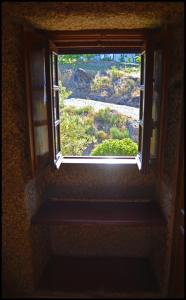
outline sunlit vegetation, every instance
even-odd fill
[[[64,100],[70,97],[72,93],[70,89],[60,83],[60,132],[62,155],[65,156],[133,156],[137,155],[137,144],[130,138],[127,124],[129,118],[123,114],[110,108],[106,108],[97,110],[93,107],[89,105],[81,107],[78,107],[74,105],[64,105]],[[99,58],[103,63],[103,68],[101,68],[99,62],[95,63],[94,59],[97,55],[92,54],[82,55],[62,55],[59,62],[65,65],[70,64],[73,70],[74,69],[82,65],[89,67],[84,62],[90,62],[89,66],[93,74],[90,86],[90,90],[99,94],[107,96],[107,89],[111,89],[115,97],[123,97],[123,95],[131,94],[138,95],[138,88],[136,82],[139,83],[140,57],[135,55],[134,62],[139,64],[132,66],[134,65],[127,66],[124,64],[117,68],[117,64],[108,67],[106,63],[113,61],[112,56]],[[120,57],[120,62],[123,63],[128,59],[128,63],[132,63],[129,59],[123,56]]]

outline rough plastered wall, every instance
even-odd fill
[[[26,128],[26,102],[24,90],[24,68],[22,34],[20,26],[14,22],[10,22],[4,19],[3,22],[3,41],[2,45],[3,55],[3,84],[2,88],[3,96],[2,114],[3,118],[3,195],[2,209],[3,211],[2,222],[2,248],[3,266],[2,270],[3,282],[3,292],[4,296],[17,297],[29,294],[34,289],[34,283],[40,275],[40,271],[47,260],[49,248],[47,241],[47,235],[46,228],[38,228],[36,232],[31,226],[31,218],[39,206],[42,200],[40,196],[40,192],[37,187],[37,181],[39,181],[40,191],[44,185],[42,176],[42,181],[38,178],[31,181],[30,174],[30,167],[28,157],[28,140]]]
[[[184,68],[183,64],[184,58],[184,29],[183,23],[170,25],[169,48],[168,83],[167,111],[166,114],[167,118],[164,150],[163,171],[163,175],[159,183],[157,182],[157,193],[159,196],[159,203],[162,208],[162,210],[167,221],[166,229],[163,231],[162,236],[154,232],[154,250],[152,254],[153,262],[155,269],[163,288],[164,295],[166,295],[168,284],[170,265],[171,251],[173,235],[173,224],[176,205],[175,200],[175,188],[177,176],[177,165],[179,157],[178,150],[179,152],[179,142],[180,130],[184,129],[180,127],[181,121],[181,115],[183,108],[183,95],[184,79],[183,81]]]
[[[3,4],[3,22],[2,26],[3,38],[3,107],[3,202],[2,206],[3,212],[2,242],[3,266],[3,286],[5,294],[14,297],[28,295],[34,288],[34,283],[38,278],[50,254],[50,244],[48,238],[48,228],[39,226],[31,228],[30,221],[31,217],[37,210],[43,201],[42,194],[46,184],[55,182],[67,184],[71,183],[78,185],[89,179],[90,185],[99,182],[104,178],[107,184],[110,180],[116,184],[120,182],[126,184],[132,181],[136,186],[145,184],[150,185],[153,181],[153,173],[147,178],[139,175],[135,168],[132,172],[126,171],[117,173],[113,171],[110,177],[105,169],[96,168],[94,172],[90,173],[86,166],[82,174],[79,166],[79,175],[77,175],[78,169],[66,167],[58,172],[50,168],[45,173],[34,179],[30,179],[30,170],[28,150],[28,139],[26,127],[26,102],[24,90],[24,78],[23,47],[21,25],[27,24],[37,28],[51,30],[65,30],[123,28],[143,28],[156,27],[179,18],[183,13],[183,4],[171,3],[167,4],[157,3],[116,3],[93,3],[41,2],[8,2]]]
[[[108,200],[108,198],[114,199],[118,198],[123,199],[123,201],[130,199],[136,199],[136,197],[145,197],[152,196],[152,191],[154,184],[155,177],[152,171],[146,177],[139,172],[137,165],[131,165],[129,166],[101,164],[96,165],[90,164],[62,164],[59,170],[56,170],[50,166],[47,170],[47,174],[46,178],[47,182],[46,197],[52,197],[64,199],[78,199],[85,200],[88,198],[96,200]]]

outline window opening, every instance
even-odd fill
[[[52,75],[59,78],[59,100],[60,142],[61,151],[63,157],[91,157],[95,156],[130,157],[135,157],[140,149],[140,121],[142,117],[143,110],[139,107],[143,105],[144,69],[144,56],[137,53],[100,53],[98,54],[68,54],[58,55],[58,74]],[[56,61],[53,61],[54,66]]]

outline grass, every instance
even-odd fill
[[[128,138],[128,134],[127,125],[128,118],[118,113],[114,113],[108,108],[102,109],[97,112],[90,106],[86,106],[81,108],[77,108],[74,106],[66,106],[61,113],[60,119],[61,123],[61,144],[62,154],[65,156],[82,156],[84,151],[90,144],[94,144],[96,147],[104,141],[107,140],[122,140]],[[98,128],[98,123],[101,124],[101,129]]]

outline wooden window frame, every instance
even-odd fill
[[[152,102],[153,80],[153,51],[161,40],[159,36],[160,29],[147,29],[143,30],[93,30],[71,31],[51,31],[53,32],[37,30],[37,33],[41,34],[47,40],[46,57],[46,73],[48,105],[48,117],[49,143],[50,159],[58,169],[64,160],[59,150],[56,154],[56,138],[55,129],[57,126],[54,117],[54,102],[53,91],[59,89],[58,84],[53,85],[53,73],[51,59],[52,53],[59,54],[69,54],[108,53],[139,53],[146,52],[146,73],[149,76],[145,76],[145,90],[139,94],[144,93],[145,97],[143,124],[143,136],[138,138],[142,138],[139,142],[139,152],[135,160],[141,172],[147,173],[150,163],[150,141],[153,127],[152,116]],[[129,157],[120,157],[118,161],[125,160],[125,158],[129,161]],[[86,158],[87,162],[94,159],[90,157]],[[58,113],[58,124],[59,122],[59,111]],[[58,139],[58,144],[60,148],[60,142]],[[74,160],[78,157],[74,157],[72,159]],[[56,77],[58,75],[56,71]]]
[[[49,142],[50,137],[49,128],[48,100],[47,95],[47,83],[46,76],[47,72],[46,67],[46,60],[47,56],[46,51],[47,40],[45,36],[41,34],[29,27],[23,27],[22,30],[24,46],[24,51],[25,81],[25,90],[27,106],[27,117],[28,121],[27,125],[29,144],[29,150],[31,173],[32,177],[35,177],[37,173],[41,171],[50,161]],[[36,129],[44,127],[45,125],[47,139],[42,140],[37,138]],[[45,115],[44,120],[42,114],[40,110],[36,107],[38,103],[42,106],[42,110],[45,107],[46,110],[44,114]],[[42,144],[42,149],[46,149],[45,153],[38,153],[38,142]],[[37,56],[39,52],[42,57],[38,58]],[[42,67],[38,69],[38,65],[42,65]],[[38,70],[38,76],[35,76]]]

